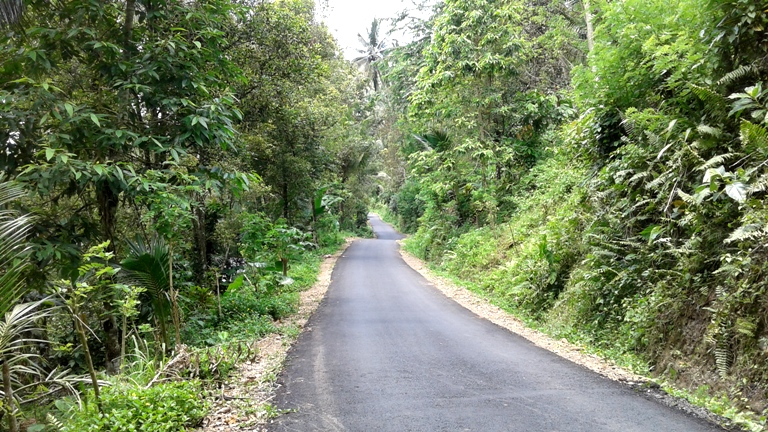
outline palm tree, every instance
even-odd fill
[[[377,62],[382,59],[387,48],[387,39],[381,39],[379,33],[381,20],[374,18],[370,27],[366,30],[367,38],[358,33],[358,38],[364,48],[357,51],[363,55],[354,59],[353,62],[363,69],[370,76],[373,83],[375,93],[379,90],[381,76],[378,67]]]
[[[0,26],[17,23],[21,19],[23,8],[23,0],[0,0]]]
[[[35,374],[36,370],[30,369],[28,364],[29,356],[20,354],[21,351],[35,341],[26,340],[21,336],[31,329],[41,314],[34,311],[41,302],[24,305],[15,305],[29,289],[24,280],[22,274],[27,264],[26,257],[29,246],[24,240],[31,228],[31,218],[11,209],[6,209],[7,205],[21,197],[24,193],[16,184],[0,179],[0,362],[1,362],[4,405],[2,416],[7,416],[8,429],[14,432],[18,430],[15,416],[16,402],[13,391],[14,376],[19,373]],[[0,19],[6,19],[5,3],[1,3]]]
[[[170,347],[167,326],[169,320],[174,322],[176,333],[178,333],[178,323],[175,318],[176,312],[171,297],[170,255],[171,251],[166,243],[159,237],[155,237],[146,243],[142,238],[138,238],[134,241],[128,241],[129,256],[120,263],[127,281],[147,289],[141,296],[143,302],[149,303],[151,312],[157,320],[161,339],[166,347]]]

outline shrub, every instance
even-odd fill
[[[146,389],[141,386],[131,385],[118,385],[104,388],[101,394],[103,410],[100,414],[92,399],[82,410],[70,409],[71,417],[64,422],[63,432],[111,431],[118,432],[128,431],[157,432],[177,432],[198,426],[206,414],[208,409],[205,398],[201,397],[201,388],[198,382],[169,382]]]

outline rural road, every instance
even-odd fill
[[[337,262],[327,295],[288,355],[277,396],[277,408],[292,410],[276,418],[269,427],[273,431],[405,431],[634,432],[717,431],[721,429],[643,396],[630,388],[602,377],[534,345],[528,341],[471,313],[440,293],[400,258],[395,240],[403,237],[375,216],[371,216],[371,223],[378,238],[355,241]]]

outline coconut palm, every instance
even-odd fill
[[[353,62],[363,69],[370,77],[374,87],[374,91],[378,92],[380,85],[381,77],[377,62],[382,59],[387,48],[387,40],[380,37],[379,33],[381,20],[374,18],[370,27],[366,31],[367,38],[358,33],[358,38],[364,48],[357,51],[363,55],[354,59]]]

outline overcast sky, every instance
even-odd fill
[[[325,22],[338,41],[339,45],[343,50],[347,59],[359,56],[357,49],[361,48],[356,34],[360,33],[364,36],[374,18],[382,19],[395,17],[401,11],[412,6],[411,0],[328,0],[325,6],[326,0],[316,0],[319,19]],[[379,35],[384,36],[390,28],[390,24],[385,23]],[[394,35],[389,38],[400,39],[401,44],[407,41],[403,35]]]

